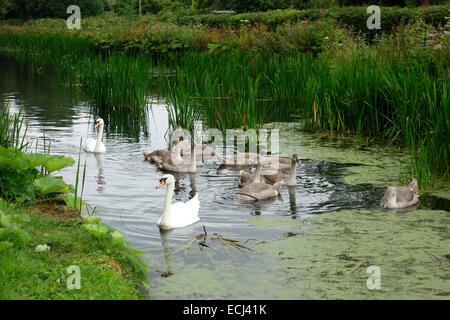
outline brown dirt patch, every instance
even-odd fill
[[[77,210],[68,207],[62,198],[54,198],[52,199],[47,199],[38,201],[34,203],[33,212],[50,216],[62,220],[67,220],[71,219],[84,220],[84,218],[79,214]]]
[[[116,272],[119,275],[123,274],[122,273],[121,267],[119,262],[112,258],[109,258],[107,262]]]

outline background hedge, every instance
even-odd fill
[[[104,13],[105,4],[104,0],[0,0],[0,8],[3,8],[4,12],[3,17],[1,15],[2,9],[0,9],[0,17],[5,18],[18,18],[22,19],[51,17],[52,18],[66,18],[69,16],[66,12],[68,7],[71,5],[76,5],[80,7],[81,15],[82,17],[98,15]],[[4,2],[8,7],[2,5]]]

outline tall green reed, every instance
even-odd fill
[[[85,203],[83,201],[83,195],[85,182],[86,172],[86,159],[84,163],[83,172],[81,178],[82,179],[81,184],[81,191],[78,197],[78,193],[80,185],[80,180],[81,158],[82,142],[82,138],[80,138],[79,153],[78,158],[76,175],[75,180],[75,187],[73,191],[73,195],[71,194],[64,196],[64,200],[68,206],[74,209],[78,209],[79,214],[81,214],[82,208]]]
[[[0,145],[6,148],[10,147],[14,147],[20,150],[22,150],[27,147],[28,143],[25,140],[28,128],[28,124],[24,123],[24,118],[22,115],[23,108],[20,109],[18,113],[14,114],[11,113],[9,106],[6,106],[5,110],[0,114]]]
[[[0,33],[0,44],[6,44],[6,49],[0,51],[17,53],[19,59],[30,59],[36,66],[43,62],[33,58],[49,55],[48,62],[60,71],[61,77],[72,83],[80,83],[90,95],[95,105],[104,108],[139,108],[146,104],[145,97],[151,88],[156,87],[160,95],[168,100],[170,121],[189,128],[196,119],[202,119],[208,126],[218,128],[224,131],[229,128],[257,128],[268,121],[289,121],[300,118],[306,130],[312,131],[318,129],[340,132],[351,132],[392,143],[405,144],[411,151],[413,161],[411,165],[421,185],[431,184],[437,175],[446,180],[449,176],[449,99],[448,88],[449,70],[441,63],[435,63],[426,52],[418,51],[417,55],[404,60],[392,54],[357,52],[338,62],[325,55],[298,54],[287,56],[265,56],[232,51],[216,55],[188,51],[182,55],[167,55],[154,64],[152,59],[142,56],[128,56],[120,52],[112,52],[106,55],[97,54],[88,47],[87,52],[73,47],[77,40],[60,37],[66,46],[56,43],[54,38],[39,42],[39,36],[30,37],[26,35],[5,36]]]

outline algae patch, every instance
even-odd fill
[[[303,292],[306,298],[312,299],[432,299],[443,296],[450,286],[450,269],[448,263],[444,262],[450,246],[449,227],[450,217],[448,212],[419,210],[399,214],[392,211],[344,210],[312,217],[306,221],[303,227],[308,237],[290,237],[282,240],[259,244],[259,251],[272,261],[276,274],[284,273],[290,277],[289,286],[296,292]],[[366,274],[369,265],[379,266],[381,273],[381,290],[368,290],[366,282],[370,274]]]
[[[245,244],[254,250],[247,256],[240,254],[225,255],[220,247],[212,247],[206,250],[191,250],[184,261],[182,255],[172,255],[167,249],[164,253],[152,252],[149,256],[153,270],[171,270],[171,275],[166,278],[154,272],[150,275],[152,279],[152,298],[161,299],[337,299],[446,299],[450,286],[450,270],[448,262],[450,243],[449,229],[450,215],[445,211],[418,210],[399,213],[392,211],[353,210],[340,210],[310,217],[301,222],[287,217],[251,217],[250,221],[257,227],[263,230],[287,228],[301,235]],[[369,290],[366,285],[368,277],[367,268],[372,265],[379,266],[381,273],[381,290]]]
[[[295,219],[290,219],[286,217],[268,216],[253,216],[248,219],[256,229],[260,230],[264,230],[278,228],[284,228],[291,229],[296,227],[299,225],[299,221]]]

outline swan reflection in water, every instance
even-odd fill
[[[96,177],[96,180],[98,185],[97,189],[98,193],[103,193],[105,188],[104,185],[106,184],[104,176],[104,171],[102,159],[102,155],[98,153],[95,153],[94,155],[96,159],[98,171],[98,173]]]
[[[296,186],[288,186],[289,199],[290,203],[290,212],[292,215],[296,215],[297,213],[296,197],[295,194],[296,190]]]
[[[184,248],[189,242],[192,238],[195,233],[196,224],[181,228],[167,229],[169,230],[160,229],[161,242],[163,249],[164,253],[165,269],[164,271],[168,277],[175,273],[173,262],[173,257],[176,253],[180,252],[181,257],[184,252]]]

